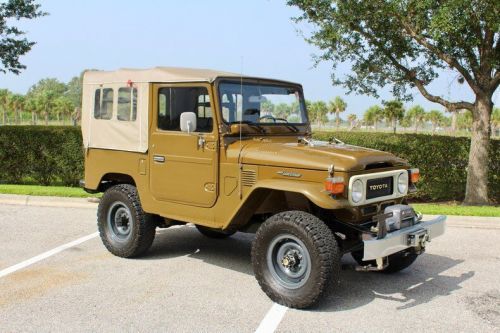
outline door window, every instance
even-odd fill
[[[213,122],[211,104],[207,88],[203,87],[182,87],[176,88],[167,87],[159,89],[158,98],[158,128],[162,130],[173,131],[180,131],[180,115],[184,112],[194,112],[197,116],[197,127],[196,132],[212,132],[213,126]]]

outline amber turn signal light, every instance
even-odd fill
[[[328,192],[332,194],[340,194],[344,192],[344,186],[345,188],[344,182],[344,178],[342,177],[330,177],[325,180],[325,190]]]
[[[420,177],[420,173],[418,168],[414,168],[409,170],[410,174],[410,179],[411,183],[416,183],[418,182]]]

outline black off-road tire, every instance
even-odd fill
[[[415,261],[417,259],[418,255],[414,253],[410,253],[406,251],[401,251],[388,256],[388,260],[389,264],[385,269],[379,272],[390,274],[395,273],[407,268],[412,265]],[[376,266],[375,260],[365,261],[362,260],[363,255],[363,251],[356,251],[351,253],[351,255],[356,262],[361,266],[365,266],[369,265]]]
[[[263,291],[275,302],[293,308],[307,308],[317,303],[327,291],[331,291],[333,285],[338,283],[341,269],[340,262],[341,255],[337,242],[332,233],[325,223],[318,218],[308,213],[300,211],[287,211],[275,215],[266,220],[259,228],[253,241],[251,254],[254,273],[257,280]],[[310,274],[299,282],[300,287],[288,288],[276,277],[276,268],[272,268],[268,259],[269,253],[274,253],[272,247],[276,240],[290,235],[301,242],[307,250],[310,258]]]
[[[224,231],[211,228],[199,225],[196,225],[196,227],[200,233],[207,237],[215,239],[223,239],[227,238],[231,236],[236,232],[234,231]]]
[[[120,184],[107,189],[99,203],[97,215],[98,219],[98,227],[101,239],[106,248],[113,254],[117,256],[127,258],[140,256],[146,252],[152,244],[155,236],[156,223],[155,216],[144,212],[142,208],[136,187],[128,184]],[[126,238],[120,239],[113,230],[113,226],[108,221],[108,217],[110,210],[116,205],[120,206],[125,212],[127,209],[130,214],[130,228],[129,233]]]

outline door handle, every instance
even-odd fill
[[[154,162],[160,163],[164,163],[165,161],[165,156],[161,155],[153,155],[153,158]]]

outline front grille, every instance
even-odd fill
[[[366,199],[370,199],[387,196],[391,195],[393,192],[393,177],[386,177],[382,178],[372,179],[367,180],[366,185]]]

